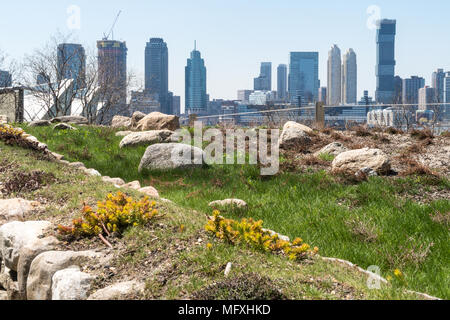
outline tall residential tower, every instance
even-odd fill
[[[285,64],[280,64],[277,69],[277,99],[281,101],[287,101],[287,65]]]
[[[343,104],[357,104],[357,58],[355,53],[353,49],[349,49],[343,58],[342,73],[342,95],[341,99]]]
[[[160,38],[151,38],[149,42],[146,44],[145,53],[145,92],[152,94],[157,94],[158,100],[161,106],[161,112],[168,114],[172,113],[169,107],[172,104],[169,100],[168,77],[168,51],[167,44]]]
[[[207,76],[205,64],[200,52],[196,50],[196,44],[194,50],[191,52],[190,57],[187,61],[187,65],[185,69],[185,109],[186,114],[199,114],[206,113],[208,100],[207,95]]]
[[[393,103],[395,94],[395,85],[394,81],[396,60],[395,59],[395,47],[396,25],[396,20],[383,19],[378,21],[377,38],[376,36],[377,48],[377,56],[376,75],[377,79],[376,90],[376,102],[387,104]]]

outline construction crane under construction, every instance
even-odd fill
[[[108,41],[110,36],[111,36],[111,40],[114,40],[114,28],[121,14],[122,10],[120,10],[117,15],[110,30],[109,30],[108,34],[104,33],[103,40],[104,41]]]

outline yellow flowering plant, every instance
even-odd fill
[[[252,219],[243,219],[239,222],[231,219],[226,219],[220,215],[219,211],[215,210],[212,217],[205,226],[205,230],[217,238],[230,244],[236,245],[241,244],[251,247],[264,252],[270,252],[287,256],[290,260],[297,261],[305,259],[318,253],[318,248],[311,249],[309,245],[304,243],[302,239],[298,238],[291,242],[279,238],[277,234],[272,234],[268,231],[263,229],[263,221],[255,221]]]
[[[157,202],[149,200],[147,196],[138,201],[133,200],[133,198],[126,196],[123,192],[119,192],[115,195],[109,194],[104,202],[98,202],[96,212],[90,206],[84,206],[81,218],[73,220],[72,226],[66,227],[58,225],[59,234],[72,236],[76,238],[93,236],[98,235],[110,235],[114,233],[120,234],[130,226],[139,226],[148,224],[152,220],[158,217],[158,211],[155,207]]]

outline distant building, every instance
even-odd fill
[[[207,93],[207,75],[204,61],[201,57],[201,53],[197,51],[195,46],[194,50],[191,52],[190,57],[187,61],[187,65],[185,69],[185,100],[186,114],[199,114],[206,113],[208,100]]]
[[[42,85],[48,83],[47,78],[47,76],[45,74],[41,73],[36,76],[36,85]]]
[[[444,102],[445,100],[445,73],[443,69],[438,69],[437,71],[433,72],[432,77],[432,86],[435,90],[436,96],[436,101],[439,102]]]
[[[343,58],[342,67],[342,104],[357,104],[357,59],[356,54],[353,49],[349,49],[346,53]]]
[[[276,93],[272,91],[255,91],[250,95],[249,100],[250,105],[266,105],[268,102],[275,101],[276,97]]]
[[[287,91],[288,90],[287,85],[287,65],[285,64],[280,64],[277,69],[277,98],[278,100],[283,102],[287,101],[288,96]]]
[[[447,72],[445,79],[445,101],[446,103],[450,103],[450,72]],[[448,106],[447,104],[447,108],[450,108],[449,104]]]
[[[12,85],[12,77],[10,72],[6,71],[4,71],[0,70],[0,88],[11,87]]]
[[[97,42],[98,54],[98,62],[99,84],[101,92],[107,93],[105,98],[111,101],[115,104],[125,104],[127,99],[127,51],[126,42],[123,42],[111,40],[102,40]]]
[[[272,89],[272,63],[270,62],[262,62],[261,65],[260,71],[260,75],[256,78],[254,80],[254,90],[269,91],[273,90]]]
[[[401,104],[403,101],[403,80],[400,76],[396,76],[394,79],[394,101],[392,101],[396,104]]]
[[[383,19],[383,20],[378,21],[378,27],[376,39],[377,45],[377,54],[376,75],[377,79],[376,90],[376,99],[377,103],[390,104],[394,102],[395,88],[394,82],[396,61],[395,60],[395,47],[396,25],[396,20]]]
[[[323,102],[325,105],[327,102],[327,88],[325,87],[320,87],[319,89],[318,96],[318,100],[316,101],[320,102]]]
[[[432,110],[433,106],[428,105],[430,104],[434,104],[437,102],[436,97],[436,89],[428,86],[422,87],[424,88],[419,89],[419,102],[418,100],[419,105],[418,106],[419,110]]]
[[[238,100],[244,103],[248,103],[250,95],[255,91],[252,90],[238,90],[237,95],[237,100]]]
[[[82,45],[78,44],[67,43],[63,43],[58,45],[57,52],[57,73],[58,81],[61,81],[63,79],[74,79],[74,91],[85,87],[86,71],[86,57],[85,50]]]
[[[425,79],[417,76],[412,76],[411,78],[403,79],[402,90],[402,103],[405,104],[412,104],[414,105],[419,103],[419,89],[424,87],[425,85]]]
[[[147,114],[154,112],[160,112],[161,110],[160,101],[159,103],[157,94],[152,94],[146,91],[131,91],[130,108],[130,113],[132,114],[138,111]]]
[[[341,57],[341,52],[337,45],[333,45],[331,49],[328,54],[328,63],[327,78],[328,82],[327,87],[328,93],[327,104],[330,106],[336,106],[340,104],[342,100],[341,99],[341,92],[342,94],[341,87],[342,82],[341,75],[342,68]]]
[[[172,102],[170,101],[168,85],[168,51],[167,44],[160,38],[151,38],[149,42],[146,44],[145,53],[145,90],[150,93],[158,95],[157,99],[161,105],[161,112],[167,114],[171,114],[170,106]]]
[[[173,115],[180,116],[181,114],[181,97],[179,96],[175,96],[175,94],[172,98],[172,104],[173,108],[172,113]]]
[[[358,105],[362,105],[369,106],[373,104],[373,98],[369,96],[369,94],[367,90],[365,90],[363,94],[363,96],[358,103]]]
[[[319,75],[319,52],[290,52],[290,59],[288,83],[289,98],[290,102],[296,105],[302,105],[317,101],[318,90],[320,86]]]

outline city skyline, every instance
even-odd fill
[[[368,28],[367,24],[373,16],[367,9],[375,3],[367,1],[350,1],[344,4],[336,4],[327,0],[325,5],[300,4],[293,1],[282,1],[276,4],[263,1],[244,3],[230,2],[225,5],[214,1],[200,1],[189,6],[179,1],[172,1],[168,4],[151,4],[140,2],[132,6],[119,1],[89,3],[85,0],[76,3],[81,10],[81,30],[72,30],[75,40],[92,48],[104,31],[108,30],[118,10],[124,9],[114,32],[116,39],[127,41],[129,69],[136,71],[142,80],[144,73],[144,57],[142,48],[150,37],[161,37],[166,41],[172,54],[169,58],[169,90],[184,98],[184,64],[193,42],[197,38],[204,58],[208,67],[208,92],[212,98],[234,99],[238,89],[251,89],[256,66],[263,61],[271,61],[273,65],[289,64],[289,53],[295,51],[319,51],[319,75],[322,85],[326,83],[326,54],[331,44],[336,43],[341,48],[353,48],[358,54],[358,97],[367,89],[372,97],[375,93],[375,72],[376,56],[375,31]],[[404,6],[407,2],[399,1],[394,4],[379,0],[376,4],[382,12],[380,18],[397,19],[396,56],[396,74],[406,78],[416,74],[426,79],[426,84],[431,86],[431,73],[439,68],[450,70],[449,62],[444,53],[448,51],[450,46],[446,41],[437,42],[432,39],[445,38],[445,7],[450,7],[447,1],[431,1],[426,4],[408,2],[408,11]],[[45,18],[49,5],[30,3],[33,15],[43,17],[39,19],[42,32],[22,44],[29,27],[36,18],[26,9],[23,13],[15,4],[7,3],[5,9],[11,12],[1,22],[15,27],[14,36],[6,33],[2,35],[0,47],[12,57],[19,59],[47,41],[49,36],[57,30],[68,33],[67,23],[70,1],[50,4],[53,9],[52,18]],[[219,27],[213,21],[230,11],[237,11],[236,15],[242,19],[235,26]],[[161,14],[150,22],[138,19],[149,9],[157,10]],[[267,18],[273,17],[274,22],[266,25],[253,26],[257,13]],[[412,16],[421,16],[426,23],[417,24],[414,19],[408,19]],[[170,5],[176,2],[181,12],[170,11]],[[311,29],[307,26],[314,24],[313,20],[324,22]],[[195,20],[200,16],[205,17],[202,22]],[[294,20],[286,19],[292,15],[298,17]],[[275,33],[279,36],[268,41]],[[54,12],[61,12],[56,19]],[[435,37],[427,37],[432,31]],[[234,45],[240,50],[231,50]],[[433,50],[422,49],[433,46]]]

